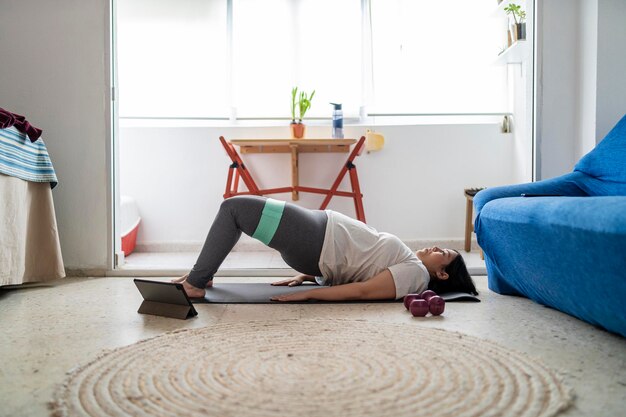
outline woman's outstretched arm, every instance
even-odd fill
[[[358,282],[328,287],[318,288],[306,291],[272,297],[272,301],[302,301],[309,300],[338,301],[361,300],[373,300],[394,299],[396,295],[395,292],[395,285],[390,271],[386,269],[365,282]]]

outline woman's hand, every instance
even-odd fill
[[[305,280],[309,280],[310,275],[300,274],[292,278],[287,279],[280,281],[274,282],[270,285],[279,286],[291,286],[289,287],[297,286],[301,285]]]
[[[365,300],[377,300],[394,299],[396,293],[394,280],[390,271],[386,269],[367,281],[361,282],[354,282],[340,285],[325,287],[320,287],[313,289],[292,294],[287,294],[274,297],[271,300],[278,301],[296,301],[311,300],[334,301]]]

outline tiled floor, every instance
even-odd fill
[[[456,331],[493,341],[505,347],[521,351],[560,372],[565,383],[575,391],[575,404],[563,415],[581,417],[623,416],[626,403],[626,339],[606,332],[560,312],[538,305],[525,298],[502,296],[488,291],[486,276],[475,276],[482,303],[447,303],[445,314],[437,318],[412,318],[399,303],[367,304],[197,304],[198,317],[184,321],[144,315],[136,313],[141,297],[130,278],[67,278],[55,283],[11,290],[0,288],[0,417],[31,417],[48,416],[47,402],[51,400],[54,390],[64,379],[68,370],[92,360],[104,349],[116,348],[177,329],[202,327],[214,324],[255,320],[280,320],[288,318],[343,318],[395,323]],[[268,282],[269,278],[247,278],[225,277],[215,279],[233,282]]]

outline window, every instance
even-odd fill
[[[331,111],[330,102],[343,102],[345,116],[357,116],[362,105],[371,113],[464,113],[505,111],[507,102],[506,73],[504,68],[491,65],[498,51],[501,28],[498,20],[492,17],[495,6],[489,1],[444,0],[176,0],[117,0],[117,35],[120,112],[121,117],[165,117],[229,118],[232,114],[240,118],[285,118],[290,116],[289,100],[291,88],[296,85],[308,92],[316,90],[313,106],[307,115],[313,117],[328,117]]]
[[[499,112],[506,109],[506,73],[504,67],[496,67],[493,63],[501,46],[499,42],[504,32],[501,21],[494,17],[495,2],[458,0],[371,0],[372,74],[372,89],[368,111],[372,113],[462,113]]]
[[[226,1],[220,0],[117,0],[117,34],[119,110],[121,117],[227,117],[228,112],[227,60]]]
[[[328,116],[331,112],[330,102],[342,102],[349,108],[358,109],[361,98],[361,11],[360,0],[233,0],[233,77],[235,104],[238,117],[287,117],[290,113],[290,91],[293,86],[298,86],[308,92],[315,89],[316,95],[309,116]]]

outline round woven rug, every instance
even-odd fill
[[[226,323],[198,329],[177,331],[105,353],[94,361],[71,372],[66,382],[58,391],[52,406],[55,416],[277,416],[281,415],[316,416],[553,416],[571,404],[571,395],[554,372],[535,360],[490,342],[458,333],[415,326],[353,320],[288,320],[283,321]]]

